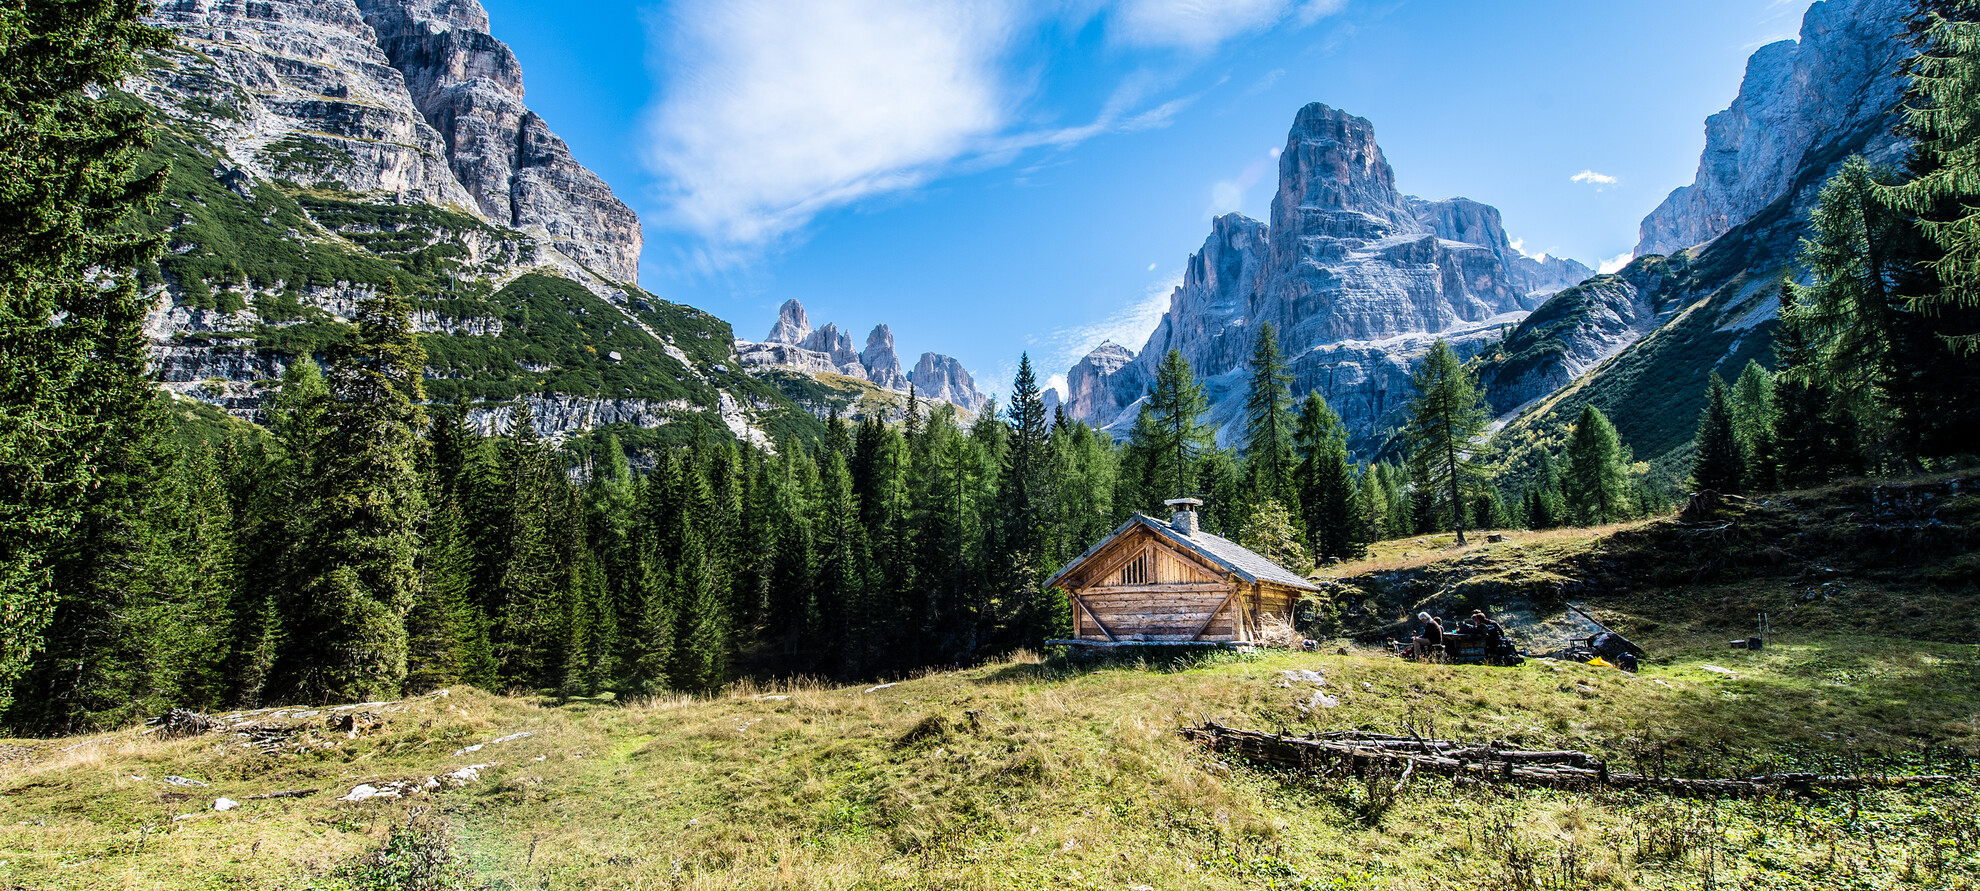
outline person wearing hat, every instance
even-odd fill
[[[1417,617],[1422,626],[1413,641],[1413,657],[1421,659],[1431,655],[1434,647],[1442,647],[1444,643],[1444,634],[1441,619],[1423,610]]]

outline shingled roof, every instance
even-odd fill
[[[1143,525],[1169,541],[1193,552],[1211,562],[1228,570],[1247,583],[1269,582],[1307,591],[1319,591],[1316,586],[1265,557],[1227,539],[1200,530],[1186,535],[1172,525],[1141,514],[1136,514],[1088,550],[1055,573],[1045,584],[1049,587],[1131,529],[1138,525]]]

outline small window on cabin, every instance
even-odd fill
[[[1152,555],[1144,553],[1122,569],[1119,583],[1123,585],[1140,585],[1149,583],[1152,573],[1151,569]]]

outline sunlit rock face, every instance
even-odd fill
[[[525,104],[521,69],[509,48],[488,33],[488,16],[476,0],[169,0],[159,4],[152,21],[178,30],[181,51],[126,85],[167,115],[200,126],[234,165],[256,179],[332,184],[341,191],[388,194],[400,201],[430,203],[470,212],[492,224],[529,233],[593,272],[620,282],[635,283],[642,240],[637,217],[600,178],[576,162],[565,144]]]
[[[1668,254],[1708,242],[1744,222],[1784,194],[1811,164],[1828,167],[1842,160],[1832,148],[1849,145],[1880,164],[1900,161],[1905,142],[1891,132],[1892,110],[1899,104],[1905,80],[1895,74],[1913,50],[1903,34],[1911,0],[1824,0],[1809,7],[1798,38],[1764,46],[1750,58],[1738,96],[1727,109],[1706,119],[1706,143],[1694,183],[1676,190],[1642,222],[1636,255]],[[1812,202],[1813,192],[1796,199],[1798,206]]]
[[[1593,271],[1573,262],[1522,257],[1511,245],[1496,209],[1464,198],[1429,202],[1401,194],[1369,121],[1316,102],[1299,110],[1280,158],[1279,184],[1270,225],[1234,213],[1216,219],[1202,249],[1192,256],[1168,310],[1137,355],[1114,343],[1103,344],[1067,373],[1067,414],[1124,435],[1165,354],[1179,350],[1209,390],[1212,422],[1226,443],[1241,433],[1245,377],[1260,323],[1274,326],[1298,395],[1318,389],[1361,440],[1388,421],[1407,397],[1410,366],[1441,336],[1464,353],[1475,353],[1552,293],[1586,278]]]
[[[737,341],[736,347],[743,366],[758,369],[783,369],[810,374],[829,373],[855,378],[896,393],[912,393],[921,398],[949,402],[972,413],[987,403],[988,398],[977,390],[972,378],[957,359],[932,352],[922,354],[915,368],[904,371],[896,350],[894,337],[888,325],[878,324],[866,337],[864,350],[854,351],[851,335],[830,323],[813,330],[802,302],[791,298],[780,307],[778,319],[762,342]]]

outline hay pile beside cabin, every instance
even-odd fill
[[[1168,523],[1138,514],[1052,576],[1046,584],[1067,590],[1071,603],[1075,643],[1100,646],[1148,643],[1181,644],[1224,644],[1256,642],[1260,637],[1262,621],[1269,615],[1289,620],[1300,595],[1320,589],[1272,561],[1232,541],[1201,531],[1196,509],[1203,503],[1195,498],[1165,501],[1174,511]]]

